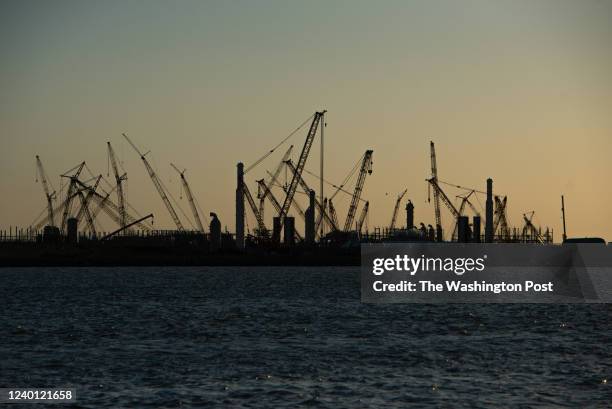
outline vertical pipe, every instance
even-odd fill
[[[243,187],[244,181],[244,167],[242,162],[237,163],[237,176],[236,199],[236,244],[237,248],[241,250],[244,249],[244,225],[245,221],[244,202],[244,191]]]
[[[485,233],[485,242],[489,243],[493,242],[493,183],[492,179],[488,177],[487,182],[487,187],[486,210]]]

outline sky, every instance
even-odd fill
[[[341,182],[367,149],[373,149],[373,174],[367,177],[362,197],[370,201],[368,229],[388,226],[397,195],[405,189],[415,206],[415,221],[433,224],[434,215],[425,180],[430,175],[429,140],[436,142],[439,179],[455,184],[484,191],[487,177],[493,178],[495,194],[507,195],[509,225],[521,227],[523,213],[535,210],[535,224],[554,228],[556,242],[562,235],[560,195],[565,194],[568,237],[598,236],[612,242],[612,46],[612,1],[587,0],[495,1],[491,0],[377,1],[112,1],[5,1],[0,2],[0,194],[0,229],[29,226],[46,206],[41,182],[36,182],[35,155],[40,155],[47,174],[57,191],[62,184],[59,175],[84,160],[93,174],[109,175],[106,142],[110,140],[128,177],[127,199],[141,214],[154,213],[156,228],[172,228],[172,221],[136,153],[120,135],[125,131],[147,155],[172,196],[190,219],[189,205],[170,162],[187,169],[185,174],[208,223],[211,210],[219,215],[223,225],[233,232],[236,162],[254,163],[317,110],[326,109],[325,148],[325,179],[335,183]],[[273,171],[287,146],[283,146],[245,176],[252,192],[256,193],[256,181]],[[319,136],[305,167],[319,173]],[[348,195],[340,194],[334,204],[343,221],[350,201]],[[294,161],[304,142],[307,126],[288,141],[294,144]],[[460,189],[443,186],[448,196],[459,206]],[[450,213],[443,208],[443,226],[448,230],[452,224]],[[101,227],[109,232],[116,226],[101,219]],[[317,179],[307,176],[306,181],[318,189]],[[249,229],[255,226],[254,218],[248,213]],[[268,206],[267,223],[273,214]],[[352,190],[355,178],[345,188]],[[401,211],[398,224],[406,219]]]

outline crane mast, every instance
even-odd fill
[[[116,187],[120,220],[120,227],[124,230],[127,223],[127,220],[125,204],[125,198],[123,188],[123,181],[127,180],[127,173],[120,174],[117,163],[115,154],[110,142],[107,141],[108,153],[116,183]]]
[[[304,169],[306,162],[316,134],[317,129],[322,117],[326,111],[316,112],[313,119],[297,164],[296,170],[286,191],[285,199],[279,212],[279,216],[281,221],[281,225],[284,223],[284,219],[287,215],[297,188],[298,182]]]
[[[129,143],[138,154],[141,158],[150,177],[153,183],[179,231],[183,231],[184,228],[181,222],[168,197],[162,184],[154,170],[147,160],[145,156],[148,152],[144,154],[141,153],[135,145],[129,138],[125,133],[122,134]]]
[[[392,230],[396,227],[395,226],[397,216],[401,201],[407,192],[406,188],[398,197],[395,204],[392,216],[391,222],[388,229]]]
[[[44,191],[47,202],[48,224],[51,226],[55,227],[55,222],[53,205],[53,201],[56,196],[55,190],[51,191],[49,188],[49,183],[41,161],[39,156],[37,154],[36,159],[38,173],[40,176],[41,181]]]
[[[352,200],[348,212],[344,227],[344,231],[349,231],[354,220],[357,208],[365,180],[367,174],[372,174],[372,158],[373,150],[367,150],[364,154],[360,171],[353,195]]]
[[[189,185],[187,180],[184,174],[186,170],[180,171],[175,165],[171,163],[171,166],[179,173],[183,187],[187,196],[189,204],[195,220],[197,228],[200,232],[204,233],[204,228],[197,209],[196,204]]]

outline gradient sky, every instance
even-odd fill
[[[107,174],[106,140],[111,140],[128,174],[128,201],[142,213],[154,212],[156,227],[172,227],[172,222],[136,154],[120,136],[126,131],[143,150],[151,150],[154,165],[172,194],[178,199],[181,185],[169,162],[183,167],[204,212],[215,211],[231,231],[234,227],[235,163],[242,160],[248,166],[318,109],[327,109],[326,148],[326,178],[339,183],[366,149],[374,149],[374,172],[366,181],[363,197],[370,199],[369,227],[389,224],[396,195],[406,187],[415,207],[417,222],[433,223],[433,206],[428,203],[425,178],[429,176],[429,140],[436,141],[440,179],[484,190],[486,177],[493,177],[496,193],[508,195],[509,224],[521,226],[522,213],[536,210],[536,223],[554,228],[557,242],[561,235],[560,195],[565,193],[569,236],[612,236],[612,1],[475,1],[176,1],[18,1],[0,1],[0,193],[0,230],[15,225],[27,227],[45,206],[41,183],[35,183],[35,155],[40,154],[55,187],[59,188],[59,174],[85,159],[93,172]],[[284,148],[246,176],[252,191],[256,192],[253,181],[274,168]],[[318,172],[318,138],[306,168]],[[342,221],[346,215],[347,197],[335,203]],[[299,153],[306,130],[291,139]],[[450,213],[444,212],[445,228],[450,227]],[[462,192],[445,187],[450,198]],[[180,206],[189,212],[185,197]]]

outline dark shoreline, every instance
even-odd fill
[[[176,246],[144,247],[91,245],[87,246],[34,245],[29,242],[0,246],[0,267],[21,267],[102,266],[360,266],[360,247],[347,249],[341,248],[306,248],[300,247],[280,249],[274,251],[258,250],[211,252],[199,246]]]

